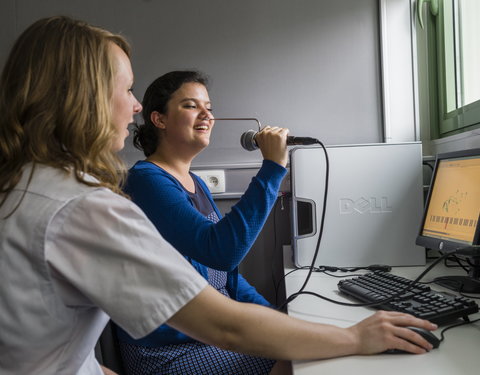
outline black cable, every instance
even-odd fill
[[[463,268],[467,273],[468,271],[467,266],[466,266],[460,262],[465,261],[468,263],[468,260],[461,259],[457,256],[455,254],[451,254],[451,256],[446,258],[445,259],[444,264],[446,268]],[[451,261],[457,263],[453,265],[446,262]]]
[[[317,267],[313,267],[313,272],[320,272],[324,273],[341,271],[339,272],[355,272],[359,270],[376,271],[384,271],[386,272],[391,270],[391,266],[381,265],[373,265],[362,267],[344,267],[328,266],[322,265]],[[283,276],[282,281],[289,275],[294,272],[306,269],[310,269],[312,266],[303,266],[294,269],[288,272]],[[340,276],[336,275],[331,276],[338,277],[349,277],[354,275],[349,274],[349,275]]]
[[[440,332],[440,337],[441,335],[440,342],[442,342],[445,338],[444,333],[448,330],[461,326],[469,324],[472,324],[480,321],[480,318],[479,318],[472,321],[468,320],[452,325],[445,328]]]
[[[313,271],[318,254],[321,241],[323,234],[326,211],[327,201],[329,182],[329,160],[327,151],[323,143],[317,139],[314,140],[322,147],[325,157],[325,186],[323,200],[323,205],[321,218],[320,222],[319,233],[313,258],[307,275],[303,285],[299,290],[299,292],[302,292],[306,286],[310,278]],[[279,308],[281,311],[289,301],[289,296],[283,304]]]
[[[321,265],[313,268],[313,272],[323,273],[329,276],[337,278],[345,278],[350,277],[361,276],[361,274],[354,274],[350,273],[360,270],[375,271],[390,271],[392,267],[384,265],[372,265],[364,267],[345,267],[325,266]],[[275,291],[277,298],[278,289],[282,282],[284,283],[287,276],[294,272],[311,268],[311,266],[303,266],[294,269],[284,274],[282,278],[277,285],[277,289]],[[345,272],[349,272],[349,275],[334,275],[328,272],[338,272],[336,271]]]
[[[456,249],[454,254],[450,253],[450,258],[448,257],[444,260],[446,268],[450,268],[461,267],[467,274],[471,271],[467,267],[475,269],[475,272],[480,269],[478,265],[471,262],[470,257],[476,258],[480,257],[480,245],[471,245],[462,248]],[[463,282],[459,281],[450,280],[450,283],[461,296],[472,299],[480,299],[480,296],[467,294],[463,290]],[[447,279],[448,281],[449,276],[439,277],[433,280],[433,284],[441,280],[443,284]],[[457,265],[452,265],[446,264],[448,260],[456,261]],[[461,263],[463,262],[468,264],[466,265]],[[462,258],[463,256],[468,258]]]
[[[316,141],[322,148],[324,152],[325,156],[325,187],[324,192],[322,213],[321,218],[318,238],[314,255],[312,261],[310,269],[305,281],[299,291],[302,291],[306,286],[311,276],[315,263],[316,259],[318,255],[319,248],[323,234],[326,211],[329,182],[329,160],[327,151],[325,147],[322,142],[316,139]]]
[[[446,257],[450,254],[445,254],[436,260],[421,273],[416,279],[412,280],[403,288],[389,297],[384,299],[379,300],[375,302],[361,303],[352,303],[339,301],[326,297],[314,292],[305,291],[301,290],[300,291],[289,296],[285,302],[280,308],[282,308],[292,301],[300,295],[312,295],[318,298],[343,306],[364,307],[368,306],[372,307],[384,304],[396,298],[400,295],[413,288],[415,283],[422,279],[428,272]]]
[[[425,161],[423,161],[422,164],[429,167],[433,173],[434,169],[433,166],[429,163],[431,162]]]
[[[458,292],[460,296],[465,297],[471,299],[475,299],[480,300],[480,296],[478,295],[473,295],[467,294],[464,292],[460,291]]]
[[[345,278],[361,276],[364,274],[354,274],[350,273],[346,275],[337,275],[330,273],[327,271],[321,271],[326,275],[327,275],[331,277],[338,278]]]

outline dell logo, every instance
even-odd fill
[[[387,197],[375,198],[376,197],[366,198],[361,197],[360,199],[354,200],[347,198],[341,198],[339,201],[340,207],[340,214],[353,214],[356,212],[361,214],[370,213],[387,213],[392,212],[392,208],[388,204]]]

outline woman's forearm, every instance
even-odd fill
[[[429,349],[428,343],[418,335],[403,327],[414,325],[429,329],[437,328],[428,322],[405,314],[380,312],[350,328],[345,328],[308,322],[290,317],[271,309],[251,304],[243,304],[225,298],[208,286],[195,298],[170,319],[168,323],[175,328],[200,341],[226,349],[270,358],[295,360],[328,358],[356,354],[369,354],[395,348],[421,353]],[[413,345],[410,340],[418,345]]]

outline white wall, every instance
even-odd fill
[[[136,77],[135,93],[141,98],[148,84],[158,76],[170,70],[195,68],[206,72],[212,78],[211,95],[216,116],[258,117],[262,123],[289,127],[294,135],[314,136],[327,144],[366,143],[383,141],[378,0],[205,0],[201,1],[185,0],[166,1],[154,0],[88,0],[76,1],[54,0],[1,0],[0,17],[3,26],[0,38],[0,59],[4,60],[14,38],[37,18],[58,14],[69,15],[126,35],[133,45],[133,64]],[[238,123],[218,122],[210,146],[197,160],[197,164],[204,165],[260,161],[259,152],[247,153],[239,147],[239,136],[248,128],[255,128],[255,123]],[[123,154],[130,164],[143,156],[128,143]]]
[[[410,0],[170,0],[0,0],[0,65],[2,65],[15,38],[30,24],[41,17],[62,14],[78,18],[125,35],[133,45],[133,66],[136,77],[135,92],[141,98],[148,84],[159,75],[174,69],[200,69],[211,76],[212,84],[210,92],[216,117],[239,116],[258,117],[262,123],[289,127],[293,135],[317,137],[326,144],[373,143],[384,141],[383,107],[387,109],[397,126],[413,127],[411,115],[398,118],[395,98],[402,97],[410,107],[413,97],[413,92],[398,93],[398,82],[412,80],[412,72],[407,68],[400,72],[389,68],[389,62],[398,63],[395,54],[405,57],[410,54],[408,14]],[[278,280],[281,274],[281,245],[289,242],[289,209],[286,201],[286,209],[275,209],[257,241],[241,266],[241,271],[268,299],[274,301],[271,279],[272,272]],[[227,166],[227,191],[240,192],[255,172],[255,164],[261,160],[258,152],[249,153],[239,147],[240,134],[256,124],[217,122],[210,147],[197,159],[197,166],[211,166],[217,164]],[[123,156],[131,164],[144,156],[128,142]],[[402,36],[403,44],[385,45],[397,32]],[[218,202],[225,213],[235,200]],[[230,175],[229,164],[242,167]],[[390,127],[391,134],[398,132]],[[381,95],[386,88],[388,95]]]

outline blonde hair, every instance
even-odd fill
[[[79,182],[93,186],[104,186],[121,194],[120,186],[125,176],[125,166],[111,147],[118,133],[112,123],[111,102],[115,64],[111,50],[112,43],[116,44],[130,57],[130,47],[124,38],[81,21],[59,16],[39,20],[24,31],[14,44],[0,78],[0,193],[5,193],[2,203],[20,179],[25,163],[39,163],[73,172]],[[98,178],[98,183],[84,181],[84,172]]]

